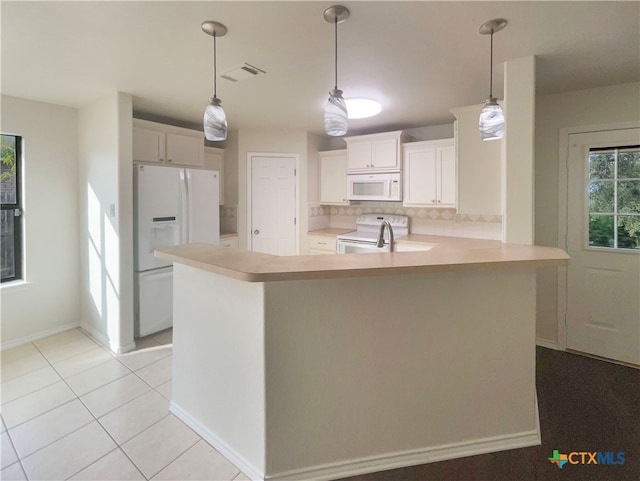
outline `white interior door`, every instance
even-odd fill
[[[640,147],[640,128],[613,131],[573,134],[569,136],[566,246],[571,259],[567,274],[567,299],[566,307],[567,348],[612,359],[640,365]]]
[[[251,250],[274,255],[297,255],[296,240],[297,223],[296,214],[296,157],[252,155],[250,160],[251,166],[251,208],[250,228]]]

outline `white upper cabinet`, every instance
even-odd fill
[[[174,164],[199,167],[203,166],[204,150],[204,141],[203,137],[198,137],[187,135],[166,132],[166,155],[167,163]]]
[[[347,169],[347,150],[339,150],[319,152],[320,204],[341,205],[346,205],[350,203],[347,200],[347,183],[346,179]]]
[[[458,212],[462,214],[479,215],[502,215],[502,153],[504,139],[487,141],[482,141],[478,129],[478,120],[482,105],[467,106],[450,110],[456,118],[456,149],[458,173]]]
[[[408,206],[444,207],[456,207],[456,164],[454,139],[445,139],[441,140],[409,143],[403,145],[404,169],[404,178],[403,205]]]
[[[348,172],[397,171],[402,169],[402,151],[401,146],[403,139],[402,131],[390,132],[344,138],[347,144],[347,168]]]
[[[133,162],[161,163],[171,165],[194,167],[202,167],[204,163],[204,136],[202,132],[138,119],[134,119],[133,134]]]
[[[139,162],[147,162],[162,163],[165,159],[165,133],[161,131],[133,126],[133,160]]]
[[[224,150],[222,149],[210,147],[204,147],[204,168],[208,170],[214,170],[219,172],[219,201],[220,205],[224,205],[225,201],[224,196],[225,188],[224,190],[225,177],[224,170],[225,172],[224,159]]]

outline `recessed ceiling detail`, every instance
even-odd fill
[[[241,65],[232,68],[220,74],[220,78],[233,82],[237,82],[258,76],[266,74],[267,73],[263,70],[250,64],[245,62]]]

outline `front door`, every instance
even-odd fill
[[[274,255],[297,255],[296,182],[296,158],[292,156],[271,156],[259,155],[251,155],[251,211],[250,228],[251,250]]]
[[[566,244],[571,259],[567,277],[567,310],[566,314],[567,348],[640,366],[640,129],[621,130],[574,134],[569,135]]]

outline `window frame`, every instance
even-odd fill
[[[625,151],[634,150],[640,151],[640,145],[618,145],[616,146],[601,147],[591,146],[586,150],[585,165],[585,204],[584,202],[585,210],[584,249],[589,250],[603,252],[627,254],[631,253],[636,254],[640,253],[640,248],[618,247],[618,218],[627,216],[638,217],[640,218],[640,214],[634,213],[619,212],[618,199],[618,191],[620,182],[640,180],[640,178],[620,178],[618,170],[619,155]],[[593,216],[609,216],[613,218],[614,224],[613,236],[614,243],[614,247],[590,245],[590,217]],[[592,212],[591,208],[590,187],[592,182],[610,182],[614,185],[613,212]],[[590,158],[592,154],[603,154],[608,152],[615,153],[614,170],[614,176],[610,179],[592,179],[590,167]]]
[[[22,194],[23,190],[22,181],[22,167],[23,161],[22,157],[23,147],[23,137],[19,135],[1,133],[4,136],[14,137],[15,141],[15,181],[16,203],[10,204],[0,202],[0,210],[5,211],[14,211],[14,230],[13,234],[14,260],[14,275],[10,277],[0,277],[0,284],[24,280],[24,275],[23,260],[24,256],[23,231],[23,212],[24,214]]]

